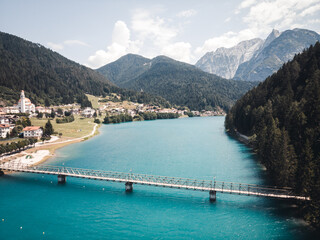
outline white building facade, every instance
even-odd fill
[[[39,139],[41,138],[43,134],[43,130],[39,127],[41,126],[28,126],[23,129],[24,138],[35,138]]]
[[[2,138],[6,138],[8,133],[9,135],[10,133],[10,125],[8,124],[0,124],[0,137]]]
[[[25,97],[24,90],[21,91],[20,99],[18,103],[17,107],[21,113],[29,113],[33,112],[34,114],[35,110],[35,105],[31,103],[30,99]]]

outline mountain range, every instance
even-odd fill
[[[206,53],[196,64],[196,66],[205,71],[216,74],[220,76],[237,80],[256,81],[262,81],[275,72],[286,62],[292,59],[296,54],[301,52],[318,41],[320,41],[320,35],[313,31],[302,29],[287,30],[281,33],[274,29],[269,35],[266,40],[259,39],[254,39],[241,42],[233,48],[220,48],[213,52]]]
[[[128,99],[141,102],[162,104],[167,105],[167,101],[160,97],[155,97],[145,93],[130,91],[117,87],[105,77],[96,71],[72,61],[51,50],[46,48],[40,44],[36,44],[13,35],[1,32],[0,33],[0,105],[12,105],[18,100],[21,90],[25,90],[27,96],[33,102],[37,104],[56,105],[78,102],[85,106],[91,104],[85,94],[87,93],[98,96],[105,95],[112,92],[121,95],[122,99]]]
[[[192,110],[200,110],[204,109],[211,110],[218,107],[228,110],[236,100],[242,96],[247,91],[256,85],[249,82],[228,80],[205,72],[192,65],[174,60],[164,56],[159,56],[152,59],[145,58],[141,56],[132,54],[128,54],[114,62],[97,69],[98,72],[106,76],[112,82],[118,86],[121,87],[138,91],[143,91],[160,96],[177,105],[189,107]]]

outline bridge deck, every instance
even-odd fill
[[[267,197],[274,198],[286,199],[309,200],[308,197],[294,195],[292,190],[288,188],[267,187],[263,186],[248,184],[227,182],[204,180],[199,180],[193,179],[172,177],[127,173],[95,170],[76,168],[46,165],[32,166],[21,164],[4,163],[0,165],[0,169],[9,171],[33,173],[39,174],[60,175],[71,177],[90,179],[108,181],[129,183],[162,187],[164,187],[202,191],[213,191],[221,193]]]

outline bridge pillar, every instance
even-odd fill
[[[216,200],[216,191],[211,190],[210,192],[209,190],[209,198],[210,202],[215,202]]]
[[[58,183],[60,184],[64,184],[66,181],[66,176],[64,175],[58,175]]]
[[[133,183],[131,182],[126,182],[125,184],[125,188],[126,192],[132,192],[133,190]]]
[[[0,176],[3,176],[4,174],[4,173],[1,169],[0,171]]]

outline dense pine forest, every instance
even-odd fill
[[[88,93],[97,96],[105,95],[112,92],[121,95],[122,99],[143,103],[155,103],[159,105],[168,105],[169,103],[161,97],[157,97],[144,93],[122,89],[109,82],[104,76],[91,69],[70,60],[57,53],[37,44],[30,42],[18,37],[0,31],[0,105],[11,105],[16,103],[20,95],[21,90],[25,90],[27,96],[34,103],[44,105],[52,105],[67,104],[76,102],[81,103],[84,107],[92,105],[85,94]]]
[[[246,94],[239,100],[236,103],[229,112],[226,118],[225,125],[227,130],[234,133],[238,132],[249,136],[260,161],[264,164],[276,185],[292,187],[299,194],[311,197],[311,201],[302,203],[302,213],[305,219],[315,227],[320,228],[320,43],[318,42],[300,54],[295,56],[293,60],[283,65],[279,71],[268,78]]]

